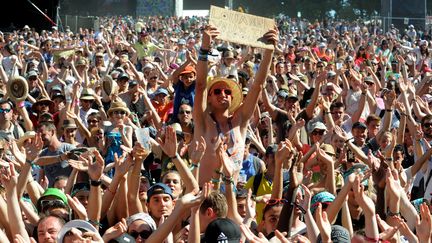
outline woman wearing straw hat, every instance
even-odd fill
[[[208,66],[208,56],[210,52],[212,40],[220,33],[215,27],[207,26],[204,31],[202,43],[198,58],[196,87],[193,117],[195,123],[194,136],[194,140],[197,141],[202,137],[205,139],[207,146],[206,150],[201,160],[199,184],[201,185],[211,180],[215,182],[219,182],[220,174],[215,172],[220,170],[219,165],[213,161],[217,161],[216,156],[216,149],[220,140],[219,137],[224,137],[227,145],[227,152],[232,160],[236,172],[233,179],[235,183],[243,161],[245,142],[247,127],[257,104],[259,96],[272,60],[273,50],[265,50],[263,58],[255,79],[243,103],[242,91],[238,82],[225,78],[214,78],[207,82]],[[266,33],[263,38],[269,42],[277,44],[278,38],[278,32],[276,28]]]
[[[119,145],[123,145],[127,147],[132,148],[132,133],[133,131],[131,126],[125,124],[126,119],[130,113],[129,109],[123,101],[113,101],[107,113],[111,123],[111,125],[104,128],[105,132],[106,144],[106,149],[105,158],[106,164],[113,162],[115,152],[119,157],[122,153],[122,150]]]

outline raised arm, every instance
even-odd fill
[[[253,113],[258,100],[258,98],[265,82],[269,69],[272,59],[273,54],[273,50],[265,49],[262,61],[260,65],[254,81],[243,103],[238,111],[240,113],[243,126],[242,127],[246,126]],[[276,47],[279,37],[279,33],[277,29],[273,29],[266,33],[264,37],[268,42],[273,43]]]

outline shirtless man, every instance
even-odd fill
[[[195,123],[194,134],[194,140],[198,140],[202,135],[207,143],[206,150],[201,160],[199,175],[199,185],[202,185],[214,178],[219,178],[219,175],[214,171],[219,171],[217,163],[216,153],[218,137],[222,136],[226,139],[227,151],[234,163],[236,172],[234,178],[236,182],[240,170],[243,159],[245,142],[247,127],[255,109],[260,93],[263,88],[266,76],[268,72],[272,58],[273,50],[265,50],[263,59],[256,75],[255,81],[252,85],[248,94],[242,104],[242,94],[240,86],[236,81],[225,78],[215,78],[207,82],[208,65],[207,60],[207,55],[211,48],[212,41],[219,33],[217,29],[211,26],[207,26],[203,33],[203,38],[197,66],[197,74],[196,93],[193,112],[193,119]],[[276,44],[278,40],[278,34],[277,30],[271,30],[264,35],[264,38],[271,42]]]

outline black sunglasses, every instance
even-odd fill
[[[232,93],[233,92],[229,89],[214,89],[213,92],[215,95],[219,95],[222,94],[223,91],[225,95],[231,95]]]
[[[146,239],[154,232],[145,230],[140,232],[132,231],[130,234],[132,237],[136,239],[139,235],[142,239]]]

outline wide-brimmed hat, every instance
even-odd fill
[[[123,101],[113,101],[107,113],[108,113],[109,116],[112,112],[117,111],[125,111],[127,114],[128,116],[130,113],[130,111],[127,106]]]
[[[32,131],[28,131],[24,133],[16,142],[19,147],[23,146],[23,145],[26,140],[34,138],[36,136],[36,132]]]
[[[65,119],[63,122],[62,128],[64,129],[75,128],[76,130],[77,126],[74,120],[72,119]]]
[[[94,100],[94,92],[93,90],[88,88],[84,88],[81,93],[80,99],[83,100]]]
[[[223,83],[225,84],[231,89],[232,93],[232,101],[230,107],[228,108],[230,113],[232,113],[237,110],[240,105],[241,104],[243,99],[242,90],[239,84],[235,80],[226,78],[218,77],[210,79],[207,83],[207,87],[209,92],[213,86],[218,83]]]
[[[29,92],[28,84],[26,79],[20,76],[14,76],[7,84],[7,93],[9,94],[9,98],[13,101],[16,102],[20,102],[26,100],[27,97]]]
[[[53,110],[55,104],[53,104],[55,103],[48,98],[43,96],[39,98],[32,106],[32,110],[36,112],[36,107],[39,105],[44,103],[48,105],[51,112],[51,110]]]
[[[113,79],[111,76],[108,75],[104,77],[102,81],[102,88],[105,93],[109,96],[115,92],[117,88],[117,84]]]

